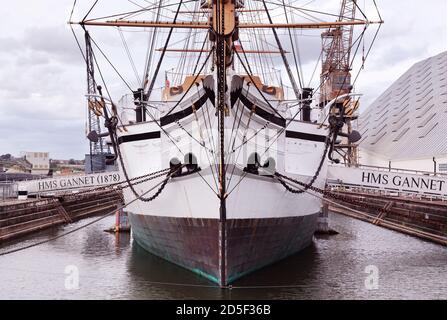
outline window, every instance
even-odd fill
[[[426,126],[436,115],[436,113],[432,113],[434,114],[428,116],[423,122],[418,125],[418,128],[421,128]],[[422,115],[421,116],[422,118]]]
[[[392,123],[396,125],[392,131],[395,132],[396,132],[404,126],[402,125],[405,125],[409,120],[408,118],[404,118],[403,122],[401,119],[396,120],[396,121]],[[401,121],[401,123],[397,124],[400,121]]]
[[[419,137],[419,138],[423,138],[427,136],[438,124],[438,122],[436,123],[427,130],[420,136]]]
[[[375,141],[370,144],[373,145],[379,142],[379,140],[380,140],[388,133],[386,132],[385,132],[381,134]]]
[[[395,142],[396,142],[400,140],[410,129],[408,126],[407,128],[403,129],[399,135],[398,133],[398,136],[392,141]]]
[[[381,132],[382,131],[386,128],[387,124],[384,124],[380,129],[376,130],[376,132],[371,136],[376,136],[380,134]]]
[[[409,97],[406,97],[409,95],[410,91],[406,91],[404,95],[403,95],[399,98],[395,100],[396,103],[401,102],[404,98],[408,98],[406,99],[407,101]]]
[[[334,76],[333,80],[333,87],[336,89],[349,89],[351,80],[351,77],[348,75],[340,75],[338,76]]]
[[[386,111],[380,115],[377,120],[378,121],[379,121],[389,112],[389,108],[388,110],[384,110]]]
[[[433,92],[433,88],[432,88],[428,91],[427,91],[423,97],[417,100],[417,102],[419,102],[425,99],[429,94]]]
[[[420,118],[424,116],[428,112],[436,105],[434,103],[432,104],[428,107],[421,113],[417,116],[416,117],[416,118]]]
[[[416,108],[416,110],[418,110],[424,107],[425,107],[426,104],[433,99],[433,96],[430,96],[422,105]]]
[[[417,82],[420,83],[427,79],[427,76],[428,78],[431,74],[431,70],[430,72],[426,73],[424,77]]]

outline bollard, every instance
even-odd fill
[[[324,202],[321,207],[321,209],[318,218],[317,226],[317,230],[320,232],[327,232],[329,231],[328,212],[328,204],[325,202]]]
[[[103,231],[113,233],[123,233],[130,232],[131,230],[127,212],[126,212],[122,209],[116,211],[115,216],[115,225],[111,228]]]
[[[327,202],[323,202],[317,221],[317,227],[315,233],[315,234],[326,235],[335,235],[339,233],[329,227],[329,214],[328,216],[329,210],[329,205]]]
[[[127,212],[126,212],[122,209],[117,211],[117,222],[116,228],[117,232],[126,232],[130,231],[130,226]]]

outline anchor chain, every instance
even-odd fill
[[[326,189],[322,189],[314,186],[309,186],[305,191],[301,189],[294,189],[283,180],[287,180],[303,187],[306,187],[307,184],[292,178],[279,173],[275,171],[275,175],[280,182],[286,189],[288,191],[295,194],[306,192],[308,190],[313,191],[333,200],[335,200],[355,205],[360,207],[366,209],[378,210],[378,214],[385,213],[392,213],[391,210],[385,208],[370,204],[364,203],[360,201],[347,197],[337,194]]]
[[[311,180],[307,183],[301,183],[299,184],[303,186],[303,189],[294,189],[288,186],[282,178],[285,178],[285,176],[278,174],[280,173],[275,172],[275,176],[280,183],[290,192],[296,194],[300,194],[306,192],[307,190],[312,188],[315,182],[319,176],[324,163],[325,162],[327,153],[331,144],[330,136],[332,135],[332,130],[329,130],[329,134],[326,138],[325,144],[325,148],[318,167],[316,171]]]
[[[144,175],[130,179],[128,179],[132,182],[137,181],[132,185],[137,185],[146,182],[163,176],[171,170],[171,168],[167,168],[162,170],[161,170]],[[115,188],[116,186],[116,190],[121,190],[125,189],[129,187],[128,185],[122,185],[128,183],[125,181],[121,182],[118,182],[102,186],[81,191],[80,191],[75,194],[76,196],[105,190],[111,188]],[[70,194],[64,193],[60,195],[72,195]]]

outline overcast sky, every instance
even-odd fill
[[[49,151],[52,158],[72,158],[83,159],[88,150],[88,143],[85,137],[86,106],[84,97],[86,84],[85,66],[69,29],[66,24],[73,2],[72,0],[18,0],[12,1],[0,0],[2,16],[0,25],[0,154],[9,153],[17,156],[22,151]],[[444,23],[447,10],[447,0],[377,0],[385,23],[355,90],[364,94],[364,106],[370,103],[412,65],[420,60],[447,50],[447,27]],[[80,8],[76,15],[80,16],[93,1],[79,0]],[[113,43],[116,39],[104,39]]]

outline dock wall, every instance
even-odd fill
[[[339,200],[331,201],[329,208],[330,211],[339,213],[362,220],[384,227],[444,245],[447,245],[447,201],[435,200],[390,196],[364,192],[342,191],[331,191],[346,200]]]
[[[0,202],[0,243],[8,240],[13,239],[41,230],[64,224],[71,223],[80,219],[109,212],[119,207],[122,203],[122,194],[115,190],[105,190],[105,191],[90,193],[85,193],[81,195],[72,194],[35,200]]]

